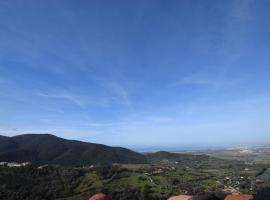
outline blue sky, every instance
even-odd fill
[[[264,144],[270,142],[270,38],[270,0],[239,0],[227,1],[205,0],[173,0],[169,1],[149,0],[118,0],[114,1],[104,0],[61,0],[57,1],[51,0],[1,0],[0,5],[0,134],[9,136],[25,133],[52,133],[62,137],[115,145],[134,147],[157,146],[167,147],[172,146],[207,146]]]

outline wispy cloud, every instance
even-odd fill
[[[234,85],[240,82],[240,80],[228,79],[221,78],[208,76],[196,75],[189,75],[191,76],[186,76],[177,81],[174,82],[170,85],[173,86],[189,85],[206,86],[216,87],[225,86],[229,86]]]
[[[108,106],[109,102],[105,99],[99,99],[101,98],[94,100],[90,98],[92,97],[80,95],[75,94],[70,91],[61,89],[61,90],[56,91],[52,92],[45,92],[41,91],[37,92],[37,95],[41,97],[45,97],[45,98],[62,100],[66,101],[78,106],[83,109],[84,109],[89,106],[100,106],[104,107]]]
[[[121,103],[129,107],[132,107],[132,105],[129,95],[128,91],[122,86],[121,85],[114,82],[111,82],[107,85],[110,90],[110,91],[113,95],[112,98],[117,101],[120,100]]]
[[[124,125],[127,123],[125,122],[121,122],[107,123],[98,123],[91,122],[83,124],[86,126],[93,127],[102,127],[100,128],[107,127],[112,127]]]
[[[132,101],[131,102],[129,91],[125,88],[124,84],[121,84],[116,81],[112,78],[108,79],[106,79],[103,77],[97,75],[94,78],[97,84],[101,86],[107,92],[109,96],[108,98],[115,103],[118,103],[128,107],[131,110],[133,110]]]
[[[85,102],[82,100],[80,96],[69,93],[71,92],[64,91],[62,91],[58,93],[54,93],[40,92],[39,91],[38,96],[54,99],[60,99],[68,101],[74,104],[80,106],[78,107],[84,108],[85,106]]]

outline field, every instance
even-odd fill
[[[210,151],[200,152],[202,153],[219,158],[230,160],[236,160],[245,162],[256,163],[269,164],[270,162],[270,148],[268,147],[259,147],[255,148],[242,148],[226,150],[222,150]]]

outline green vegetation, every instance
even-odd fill
[[[20,200],[35,199],[81,200],[85,199],[97,192],[105,192],[115,199],[124,200],[164,200],[175,194],[213,194],[223,196],[228,193],[237,192],[251,194],[264,187],[270,184],[270,165],[259,163],[248,163],[237,161],[223,160],[203,155],[171,154],[167,156],[171,159],[166,159],[165,152],[148,155],[149,164],[126,164],[100,165],[84,167],[78,167],[48,166],[41,169],[34,165],[23,167],[0,167],[0,199]]]
[[[0,136],[0,161],[17,162],[29,162],[40,165],[45,164],[56,164],[72,166],[76,166],[95,164],[126,163],[146,163],[147,161],[143,155],[127,149],[119,147],[111,147],[104,145],[63,139],[49,134],[28,134],[11,137]]]
[[[124,148],[114,148],[103,145],[67,140],[47,134],[43,135],[24,135],[11,138],[0,136],[0,161],[32,162],[32,165],[15,167],[7,166],[0,166],[0,200],[39,200],[46,199],[69,200],[85,200],[95,193],[103,192],[118,200],[164,200],[173,195],[182,194],[214,194],[221,197],[229,193],[240,193],[253,194],[258,190],[270,185],[270,165],[269,158],[265,159],[270,153],[269,148],[249,150],[235,150],[204,152],[196,155],[164,152],[160,152],[143,155]],[[41,164],[50,164],[44,166]]]

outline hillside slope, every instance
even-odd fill
[[[72,140],[68,140],[61,138],[48,134],[25,134],[27,135],[22,135],[11,137],[0,136],[0,161],[4,161],[25,162],[29,161],[33,163],[40,164],[50,164],[73,165],[96,164],[121,163],[146,163],[146,158],[142,155],[131,150],[119,147],[110,147],[105,145],[92,143],[88,143],[79,141]]]

